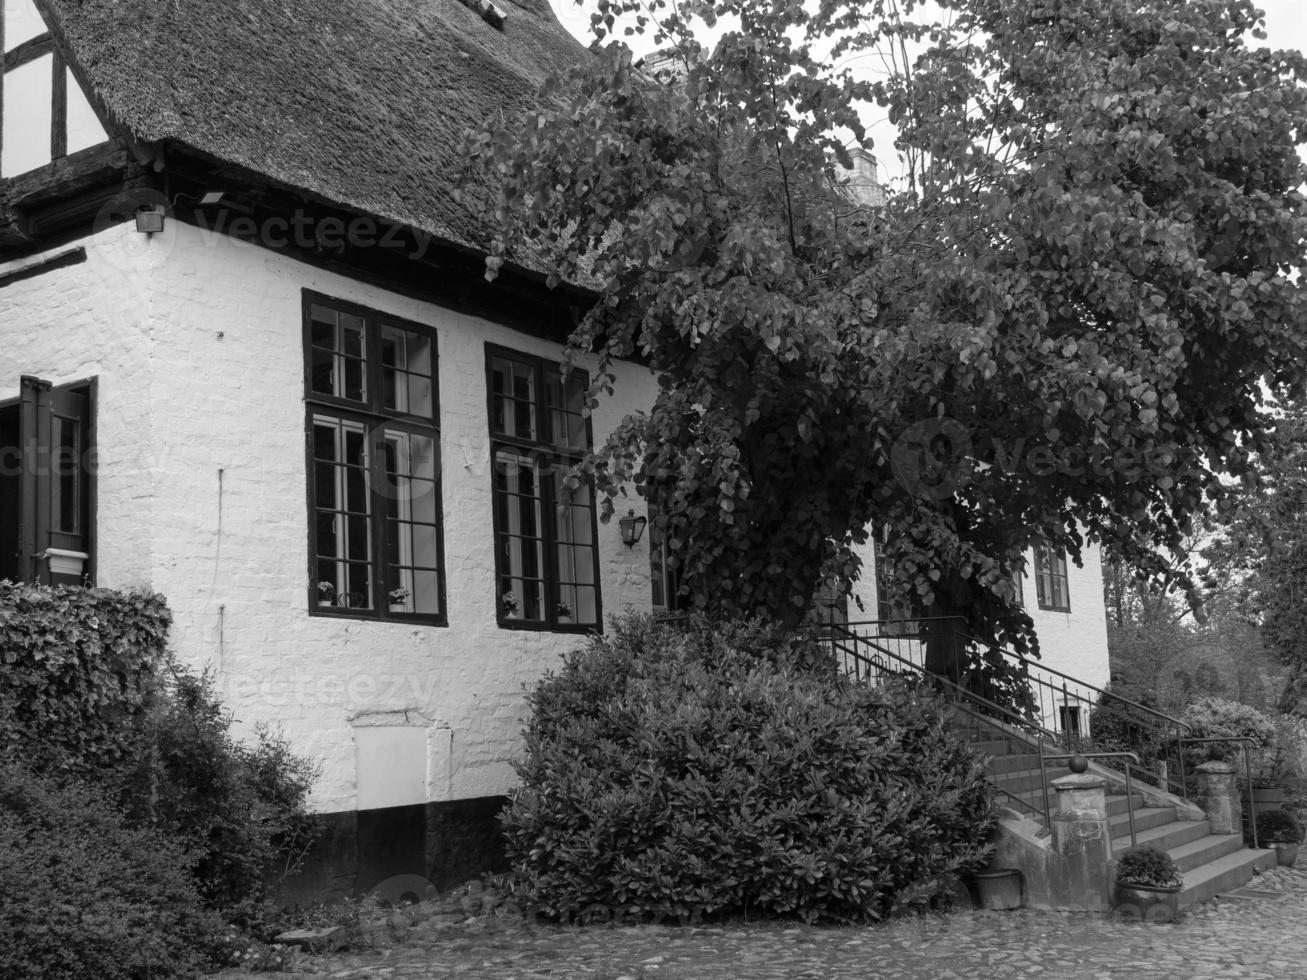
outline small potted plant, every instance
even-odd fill
[[[1277,855],[1277,864],[1281,866],[1291,866],[1295,863],[1299,846],[1304,836],[1303,827],[1292,814],[1284,810],[1268,810],[1257,813],[1256,826],[1258,842],[1263,846],[1273,847]]]
[[[501,598],[501,604],[506,618],[516,618],[519,610],[519,601],[514,592],[510,591],[506,591]]]
[[[335,595],[335,587],[331,582],[324,580],[319,580],[317,584],[318,598],[318,602],[320,606],[329,606],[334,603]]]
[[[408,607],[408,599],[410,594],[408,589],[401,587],[389,591],[388,595],[389,611],[401,613],[407,611]]]
[[[1171,922],[1177,918],[1179,895],[1183,885],[1182,875],[1174,861],[1167,852],[1151,845],[1144,845],[1125,851],[1118,860],[1116,870],[1116,912],[1123,916],[1144,921]]]
[[[556,614],[559,623],[570,623],[573,615],[571,605],[565,601],[559,601],[556,607]]]

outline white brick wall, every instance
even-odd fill
[[[95,375],[100,378],[99,585],[149,587],[166,595],[174,614],[173,646],[184,663],[212,666],[228,705],[242,723],[280,722],[296,748],[324,763],[314,803],[324,811],[354,808],[358,783],[353,719],[403,711],[428,730],[427,798],[438,801],[503,793],[515,782],[511,767],[525,715],[521,691],[579,641],[576,635],[503,630],[496,625],[484,344],[489,341],[539,356],[559,357],[561,347],[472,316],[406,298],[172,221],[140,254],[143,238],[124,225],[90,241],[88,263],[27,280],[0,291],[0,342],[9,354],[0,365],[0,399],[17,393],[19,374],[35,374],[59,383]],[[301,300],[306,288],[433,326],[438,334],[448,628],[309,618],[305,607],[308,570]],[[615,523],[598,527],[604,613],[649,606],[647,542],[624,548]],[[647,369],[619,367],[620,405],[648,404],[656,387]],[[619,405],[605,404],[593,416],[594,438],[600,443],[625,413]]]

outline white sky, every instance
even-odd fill
[[[1265,42],[1252,42],[1258,45],[1279,49],[1288,48],[1307,52],[1307,0],[1257,0],[1257,5],[1264,11],[1268,37]],[[589,20],[593,6],[583,0],[579,3],[574,0],[550,0],[555,12],[566,28],[583,43],[589,44]],[[884,131],[886,127],[877,125],[875,121],[866,119],[869,124],[869,132],[875,143],[873,151],[882,165],[882,178],[898,169],[895,162],[891,134]],[[641,37],[637,50],[643,53],[654,46]]]

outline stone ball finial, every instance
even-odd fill
[[[1072,756],[1068,763],[1068,767],[1073,774],[1083,774],[1089,769],[1089,762],[1087,758],[1082,755],[1077,754]]]
[[[1219,743],[1214,743],[1209,752],[1209,759],[1212,761],[1225,761],[1227,752],[1224,747]]]

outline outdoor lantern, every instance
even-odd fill
[[[620,518],[619,523],[622,541],[629,548],[633,547],[641,538],[647,523],[647,518],[643,516],[636,517],[632,508],[625,517]]]
[[[141,233],[152,234],[164,231],[165,215],[163,209],[142,209],[135,213],[136,230]]]

